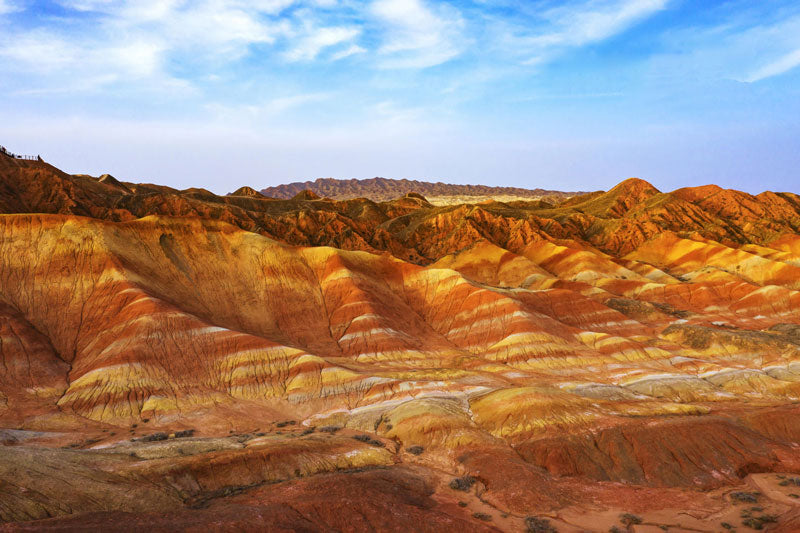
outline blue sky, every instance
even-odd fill
[[[111,173],[121,179],[162,183],[181,188],[199,185],[224,194],[245,183],[255,187],[320,177],[363,178],[376,176],[573,190],[605,189],[632,175],[647,179],[663,190],[711,182],[756,193],[766,189],[800,191],[800,2],[785,0],[738,1],[638,0],[466,0],[446,2],[427,0],[137,0],[0,0],[0,143],[17,152],[36,153],[69,172]]]

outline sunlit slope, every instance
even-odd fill
[[[756,333],[782,347],[756,358],[752,356],[765,342],[730,328],[766,329],[779,323],[797,321],[794,265],[716,244],[662,236],[644,244],[625,259],[672,273],[658,283],[612,261],[604,252],[533,243],[522,256],[482,243],[426,269],[388,256],[326,248],[290,247],[222,222],[156,217],[121,223],[58,215],[8,215],[0,218],[0,251],[4,259],[0,272],[6,327],[15,337],[4,345],[5,402],[32,401],[92,419],[120,423],[158,416],[176,417],[240,400],[267,403],[305,413],[378,405],[398,399],[445,393],[470,395],[484,390],[540,383],[564,389],[597,382],[672,401],[706,401],[753,394],[768,397],[799,397],[795,339],[779,328]],[[727,278],[678,281],[704,268],[722,267],[733,264]],[[582,264],[592,274],[576,280]],[[653,311],[642,315],[637,305]]]

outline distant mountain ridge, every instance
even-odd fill
[[[402,179],[392,179],[377,177],[363,180],[353,179],[345,180],[322,178],[312,181],[289,183],[263,189],[259,192],[268,197],[283,199],[291,199],[302,191],[309,190],[320,196],[340,200],[364,197],[376,201],[388,201],[402,196],[410,192],[417,192],[427,197],[450,196],[514,196],[535,199],[546,199],[554,201],[560,201],[582,193],[547,190],[539,188],[529,189],[514,187],[496,187],[480,185],[463,185]]]

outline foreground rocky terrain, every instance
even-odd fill
[[[0,531],[113,529],[117,530],[462,531],[798,531],[800,520],[800,197],[790,193],[752,195],[708,186],[663,193],[641,180],[627,180],[610,191],[577,196],[563,201],[495,202],[436,207],[416,193],[389,201],[321,199],[307,190],[288,200],[270,199],[245,186],[229,196],[64,173],[46,163],[0,158],[0,375]]]

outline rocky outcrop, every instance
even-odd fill
[[[626,424],[602,430],[576,434],[569,437],[557,437],[536,440],[521,444],[515,448],[527,461],[544,468],[556,476],[579,476],[598,481],[616,481],[643,485],[666,486],[694,486],[708,489],[734,483],[750,473],[774,471],[779,468],[772,441],[732,421],[720,418],[703,417],[660,420],[641,424]]]

